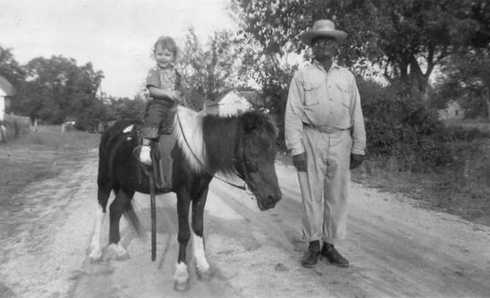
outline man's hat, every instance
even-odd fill
[[[301,40],[310,46],[313,38],[320,37],[330,37],[334,38],[339,42],[344,40],[347,36],[346,32],[340,30],[336,30],[333,22],[329,20],[325,19],[321,19],[314,22],[312,29],[307,31],[300,35]]]

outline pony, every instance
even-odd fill
[[[203,237],[203,214],[210,182],[216,173],[235,174],[243,180],[254,195],[259,209],[266,210],[274,207],[281,198],[281,194],[274,166],[276,151],[276,128],[265,114],[258,112],[247,112],[240,115],[225,118],[212,115],[207,115],[179,106],[175,114],[173,133],[177,140],[171,153],[173,160],[172,187],[168,189],[154,189],[157,194],[175,192],[177,197],[178,233],[177,237],[179,249],[174,279],[175,290],[185,290],[189,285],[189,275],[186,257],[186,248],[192,233],[193,241],[193,254],[195,258],[198,276],[204,278],[210,278],[210,266],[206,258]],[[90,246],[89,258],[94,261],[99,260],[102,256],[100,241],[101,224],[104,219],[110,194],[114,191],[115,197],[110,207],[109,247],[121,258],[128,254],[120,242],[119,222],[122,215],[126,216],[137,232],[140,231],[139,220],[131,204],[135,192],[149,194],[153,185],[151,179],[145,173],[145,168],[138,161],[134,153],[139,145],[140,129],[143,124],[139,121],[121,121],[116,123],[102,134],[99,149],[99,161],[97,182],[98,190],[97,197],[98,203],[94,233]],[[191,209],[191,228],[189,224],[189,209]]]

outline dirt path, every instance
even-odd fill
[[[353,265],[347,269],[341,269],[322,263],[312,270],[304,269],[298,264],[306,245],[300,239],[301,204],[294,171],[291,167],[277,166],[284,199],[272,211],[260,212],[248,194],[217,181],[213,182],[208,200],[206,222],[207,255],[213,269],[213,278],[206,282],[199,280],[191,269],[191,289],[183,293],[174,292],[172,278],[177,254],[175,200],[175,195],[158,196],[158,257],[156,261],[151,263],[149,239],[137,239],[123,221],[123,244],[129,251],[130,259],[122,261],[105,261],[92,265],[86,257],[89,240],[92,233],[96,196],[95,176],[97,163],[95,153],[81,168],[71,175],[64,175],[29,186],[18,197],[19,205],[2,211],[2,221],[9,223],[7,228],[2,228],[0,277],[0,297],[490,297],[490,228],[470,223],[453,216],[417,208],[407,199],[354,185],[349,223],[349,238],[339,246]],[[149,199],[138,194],[133,202],[148,232]],[[103,243],[107,243],[107,221],[104,225]]]

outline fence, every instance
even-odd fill
[[[0,142],[6,142],[19,136],[24,135],[30,132],[31,128],[31,123],[29,117],[18,116],[11,114],[6,114],[4,120],[0,124]]]

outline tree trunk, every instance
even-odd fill
[[[488,92],[488,88],[486,88],[486,89],[483,94],[483,95],[485,98],[486,103],[487,107],[487,120],[490,121],[490,92]]]
[[[486,100],[487,106],[487,120],[490,121],[490,97],[487,96]]]
[[[428,83],[429,71],[428,69],[428,73],[424,74],[422,71],[418,62],[414,56],[411,56],[410,63],[410,76],[411,80],[412,88],[417,91],[422,95],[422,99],[427,102],[428,96]]]

